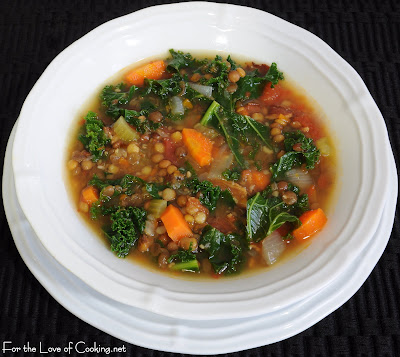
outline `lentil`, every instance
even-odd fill
[[[164,159],[164,156],[161,154],[154,154],[151,159],[153,163],[158,163]]]
[[[163,190],[162,195],[163,199],[167,201],[171,201],[175,199],[176,198],[176,194],[175,190],[174,190],[170,188],[167,188]]]
[[[273,141],[277,143],[279,143],[283,141],[284,140],[284,136],[280,134],[281,135],[277,135],[273,137]]]
[[[154,151],[158,153],[164,153],[165,151],[165,147],[163,143],[157,142],[154,146]]]
[[[67,162],[67,166],[68,170],[72,170],[71,171],[78,167],[78,162],[75,160],[72,159]]]
[[[167,168],[171,165],[171,161],[167,160],[163,160],[159,162],[158,166],[161,168]]]
[[[297,201],[297,196],[294,192],[290,191],[287,191],[282,195],[282,199],[286,204],[291,205],[295,204]]]
[[[233,70],[229,72],[228,77],[229,81],[235,83],[241,78],[241,77],[237,70]]]

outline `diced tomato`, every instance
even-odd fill
[[[287,222],[285,223],[281,226],[281,227],[277,229],[278,233],[283,237],[285,237],[291,230],[293,228],[292,225]]]
[[[176,157],[175,151],[177,146],[169,139],[165,138],[164,141],[165,150],[164,155],[165,158],[170,161],[174,164],[176,165],[178,160],[177,155]]]
[[[245,115],[251,116],[251,115],[255,113],[259,113],[261,111],[261,107],[259,103],[255,102],[248,102],[244,107]]]
[[[271,84],[267,83],[264,88],[262,94],[260,98],[263,102],[263,103],[267,105],[271,105],[276,104],[281,101],[282,88],[279,84],[271,88]]]
[[[209,217],[208,219],[208,223],[213,227],[225,234],[232,233],[236,228],[235,223],[230,220],[226,217]]]

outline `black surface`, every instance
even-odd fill
[[[264,10],[309,30],[325,41],[355,68],[367,85],[385,119],[397,164],[400,151],[400,1],[319,1],[315,0],[291,1],[278,0],[264,1],[252,0],[230,2]],[[0,5],[0,82],[1,158],[3,159],[7,140],[25,98],[48,64],[67,46],[97,26],[111,19],[151,5],[166,3],[168,1],[45,1],[1,0]],[[383,256],[362,288],[343,306],[320,322],[302,333],[278,343],[230,355],[233,356],[400,356],[400,242],[399,209],[391,237]],[[13,341],[13,346],[22,346],[28,342],[33,346],[67,346],[69,341],[76,342],[83,340],[90,347],[95,343],[105,346],[126,346],[128,352],[112,355],[117,356],[175,356],[175,354],[149,350],[123,342],[85,323],[70,313],[55,301],[30,273],[18,253],[9,230],[4,211],[1,206],[0,271],[0,357],[4,341]],[[6,353],[7,357],[38,354]],[[68,355],[63,353],[50,353],[45,356],[57,356]],[[74,352],[70,355],[82,356]]]

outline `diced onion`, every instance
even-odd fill
[[[212,90],[213,90],[212,86],[201,85],[201,84],[189,82],[188,85],[193,89],[206,97],[210,99],[212,98]]]
[[[219,148],[215,154],[215,157],[219,159],[213,161],[208,174],[208,178],[221,178],[224,171],[230,168],[233,162],[234,158],[232,153],[227,145],[224,145]]]
[[[267,264],[270,265],[275,264],[286,248],[286,244],[279,233],[275,231],[264,239],[262,243],[262,251],[263,257]]]
[[[306,171],[304,171],[300,169],[292,169],[286,172],[286,177],[289,182],[297,186],[303,191],[307,190],[313,183],[313,180],[310,174]]]
[[[113,124],[113,128],[118,137],[122,140],[126,142],[135,141],[133,140],[138,140],[140,136],[135,129],[132,128],[126,121],[123,116],[120,116],[118,120]]]
[[[149,218],[149,215],[145,223],[144,234],[151,237],[155,236],[155,232],[157,223],[157,221],[153,219],[149,219],[153,217],[150,216]]]
[[[184,109],[183,102],[182,98],[178,96],[175,96],[170,99],[170,101],[171,113],[174,115],[183,115],[184,113]]]

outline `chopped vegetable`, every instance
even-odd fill
[[[128,142],[138,140],[140,136],[139,135],[136,130],[133,129],[125,120],[123,116],[120,116],[118,120],[114,123],[113,127],[115,132],[122,141]]]
[[[241,177],[241,170],[236,167],[233,167],[235,168],[225,170],[222,174],[223,178],[229,181],[238,181]]]
[[[134,207],[130,207],[126,208],[121,208],[111,214],[111,225],[110,229],[105,231],[106,236],[108,237],[111,243],[111,250],[116,253],[118,257],[122,258],[126,256],[135,244],[145,227],[146,217],[146,213],[143,209]]]
[[[295,132],[289,132],[285,133],[285,137],[284,144],[286,153],[274,164],[272,165],[270,169],[272,173],[272,179],[276,180],[283,177],[285,173],[295,167],[299,167],[304,163],[308,169],[313,169],[319,160],[320,153],[314,144],[312,139],[306,137],[300,130]],[[295,144],[300,144],[300,145],[298,150],[294,150]]]
[[[174,241],[178,241],[185,237],[190,237],[193,235],[192,231],[189,226],[180,210],[176,207],[170,204],[161,215],[160,217],[167,231],[169,237]]]
[[[306,212],[299,217],[300,222],[301,221],[302,225],[293,231],[292,234],[296,240],[301,241],[310,237],[321,230],[327,222],[327,218],[325,214],[321,208],[320,208]]]
[[[160,199],[153,199],[152,201],[151,199],[149,206],[147,210],[149,215],[150,215],[156,219],[160,218],[162,214],[165,210],[167,207],[167,201]]]
[[[237,183],[223,179],[220,179],[216,178],[214,179],[210,179],[211,183],[219,187],[224,191],[222,192],[229,191],[237,205],[241,207],[246,207],[247,199],[247,192],[245,188]]]
[[[145,78],[156,80],[160,79],[164,73],[166,68],[165,61],[159,60],[142,66],[133,70],[126,75],[126,80],[129,85],[143,86]]]
[[[89,111],[85,118],[85,123],[83,127],[83,134],[79,135],[78,139],[79,139],[87,150],[93,155],[92,160],[94,162],[96,162],[105,156],[106,152],[106,146],[111,141],[107,137],[103,130],[104,125],[102,121],[98,119],[98,117],[96,113]]]
[[[277,230],[274,231],[262,241],[262,253],[264,259],[268,265],[272,265],[277,262],[280,256],[282,255],[286,248],[286,244]]]
[[[89,205],[90,205],[96,202],[99,198],[99,193],[97,189],[92,186],[87,186],[89,187],[85,187],[82,191],[82,200]]]
[[[278,197],[265,198],[259,193],[258,193],[247,202],[247,236],[249,241],[257,242],[268,236],[274,231],[287,222],[292,222],[296,224],[300,224],[299,220],[296,216],[289,213],[287,205]]]
[[[183,101],[181,97],[177,96],[175,96],[170,99],[171,113],[174,115],[183,115],[185,111],[185,109],[183,105]]]
[[[241,181],[243,185],[249,189],[252,193],[256,193],[262,191],[267,187],[270,182],[270,176],[256,170],[244,170],[241,174]]]
[[[285,177],[288,181],[294,185],[298,186],[301,190],[306,191],[309,187],[313,185],[313,180],[311,176],[307,170],[304,170],[300,168],[293,168],[295,169],[291,169],[285,173]]]
[[[196,256],[197,255],[190,250],[191,249],[187,250],[180,249],[178,252],[170,256],[168,260],[169,263],[173,263],[174,264],[170,264],[170,269],[176,271],[186,271],[195,272],[199,270],[199,263],[196,257]]]
[[[208,126],[208,124],[210,124],[212,118],[216,111],[220,108],[220,104],[218,102],[214,101],[213,101],[206,111],[202,118],[200,122],[202,126]]]
[[[201,84],[189,82],[188,85],[193,89],[206,97],[210,99],[212,99],[212,95],[213,87],[211,86],[201,85]]]
[[[224,116],[223,112],[219,112],[220,107],[219,103],[214,101],[207,110],[200,122],[203,125],[210,125],[220,132],[224,136],[227,143],[240,167],[245,167],[243,155],[240,150],[240,143],[233,129],[231,124],[226,116]],[[213,120],[215,116],[217,120]]]
[[[277,85],[279,81],[284,79],[283,73],[277,70],[277,63],[272,63],[268,71],[264,77],[259,77],[259,73],[257,70],[253,72],[248,74],[237,82],[238,88],[232,96],[236,99],[249,99],[258,98],[261,94],[264,87],[267,88],[268,87],[273,88]],[[270,85],[267,83],[270,82]]]
[[[204,230],[199,242],[201,248],[208,253],[210,261],[213,267],[214,271],[218,274],[226,273],[227,274],[238,272],[245,260],[244,255],[248,247],[246,239],[237,234],[225,234],[210,226],[206,226]]]
[[[182,131],[183,141],[193,159],[201,166],[206,166],[210,164],[212,160],[212,153],[213,143],[201,133],[194,129],[184,128]]]
[[[318,139],[315,144],[317,145],[316,146],[319,150],[321,154],[321,156],[327,157],[328,156],[331,154],[331,150],[329,142],[327,137],[325,137]]]

